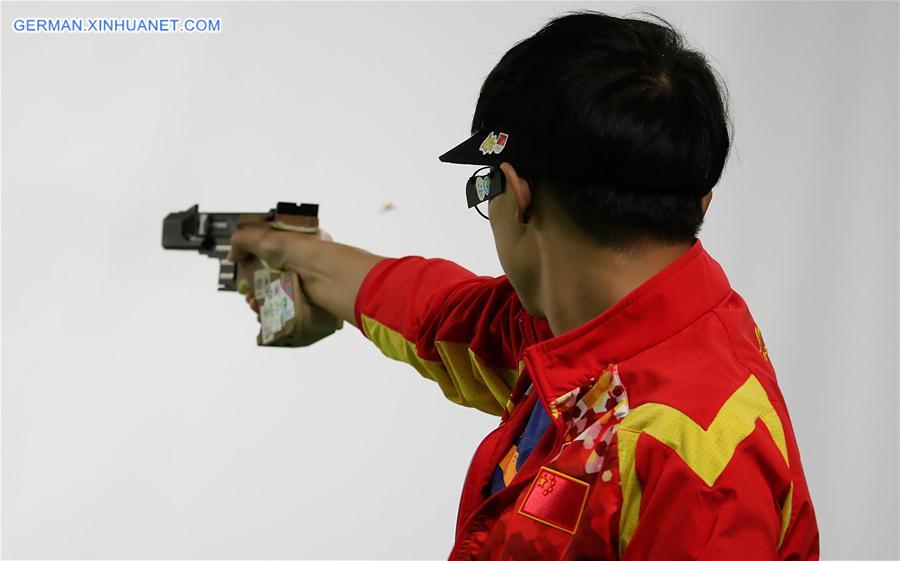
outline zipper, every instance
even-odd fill
[[[519,479],[516,483],[512,483],[486,499],[475,509],[471,513],[461,528],[456,540],[458,546],[454,547],[448,559],[462,559],[462,556],[470,552],[472,535],[465,536],[467,530],[475,520],[483,515],[482,511],[491,503],[496,501],[499,497],[507,495],[513,490],[520,492],[524,485],[531,480],[545,463],[564,441],[565,431],[559,430],[550,451],[541,458],[540,462],[535,462],[537,467],[533,468],[524,476],[521,472],[516,474],[515,479]],[[466,540],[460,541],[464,536]]]
[[[518,494],[524,487],[526,482],[530,482],[545,464],[558,453],[565,440],[567,428],[561,420],[551,414],[552,425],[557,432],[550,450],[541,457],[539,461],[534,461],[534,457],[529,457],[526,462],[532,462],[532,468],[527,472],[519,472],[514,476],[515,484],[511,481],[509,485],[484,500],[473,509],[464,523],[460,527],[458,517],[457,524],[460,529],[449,557],[449,561],[460,560],[471,552],[474,533],[470,532],[466,535],[476,521],[483,518],[487,506],[496,501],[499,497],[508,495],[515,490]],[[532,391],[536,394],[535,399],[535,406],[542,406],[551,402],[543,394],[541,387],[537,384],[535,379],[539,369],[535,369],[529,347],[523,354],[526,368],[522,369],[522,373],[527,372],[534,387]],[[478,450],[476,450],[465,476],[467,481]],[[531,409],[522,407],[526,400],[522,400],[516,404],[516,409]],[[485,441],[504,425],[499,426],[486,436]],[[460,507],[467,497],[464,492]],[[511,421],[511,417],[506,420]]]
[[[468,497],[466,493],[467,489],[467,483],[469,479],[475,459],[481,449],[481,445],[492,437],[498,431],[511,421],[513,416],[518,413],[525,400],[520,396],[519,400],[514,406],[513,412],[505,411],[506,419],[501,419],[500,424],[482,438],[481,442],[474,452],[467,468],[464,480],[463,489],[461,495],[457,521],[457,528],[461,530],[465,527],[465,524],[461,526],[459,516]],[[517,392],[518,384],[524,383],[522,377],[526,372],[522,369],[514,387],[510,395],[510,400]],[[481,488],[478,493],[482,493]],[[473,511],[477,510],[477,506]],[[470,522],[466,519],[466,523]],[[531,381],[529,375],[528,379]]]
[[[475,458],[476,458],[481,450],[482,445],[487,441],[498,431],[505,428],[505,422],[501,422],[498,426],[489,432],[482,440],[473,454],[466,472],[463,485],[463,489],[459,507],[459,515],[462,511],[462,508],[468,497],[468,484]],[[461,531],[466,525],[459,526],[460,521],[458,516],[457,525]]]
[[[548,453],[535,463],[536,467],[532,469],[525,475],[518,472],[514,478],[519,480],[516,484],[511,484],[476,504],[462,525],[458,516],[457,522],[458,532],[449,559],[460,558],[471,550],[471,543],[472,535],[465,536],[467,529],[471,527],[476,519],[483,516],[483,512],[488,504],[495,502],[498,497],[508,495],[513,489],[520,490],[526,482],[533,478],[543,464],[556,450],[561,444],[565,435],[565,427],[555,418],[551,417],[553,421],[552,425],[557,432],[553,445]],[[474,462],[483,444],[487,441],[499,430],[504,427],[505,422],[501,421],[500,425],[486,435],[474,453],[466,472],[466,476],[458,514],[462,514],[463,506],[468,504],[470,495],[466,484],[469,480]],[[543,406],[542,394],[534,379],[534,368],[526,352],[523,358],[526,366],[520,373],[520,379],[516,381],[521,382],[521,376],[528,372],[528,378],[533,386],[532,391],[534,395],[534,406]],[[521,411],[529,412],[532,407],[524,407],[528,397],[519,400],[512,414],[507,418],[506,423],[512,421],[512,416],[517,413],[524,415]],[[483,487],[476,490],[483,497]]]

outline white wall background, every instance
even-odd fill
[[[207,211],[264,211],[279,200],[319,202],[323,226],[339,240],[388,255],[446,256],[482,274],[501,275],[488,224],[462,204],[469,167],[441,165],[436,156],[465,137],[481,81],[508,47],[566,9],[590,7],[623,16],[647,8],[671,21],[711,58],[728,83],[736,126],[735,149],[715,196],[701,238],[760,321],[790,409],[820,525],[824,558],[897,558],[898,494],[898,5],[894,3],[360,3],[3,3],[2,26],[2,556],[10,558],[445,558],[452,543],[459,492],[471,453],[498,419],[446,402],[435,385],[401,363],[389,361],[351,327],[309,349],[260,349],[253,343],[258,324],[240,296],[215,292],[216,263],[192,253],[165,252],[160,248],[161,218],[198,202]],[[217,35],[31,35],[10,33],[12,18],[26,16],[221,16],[224,31]],[[397,209],[380,213],[387,200]]]

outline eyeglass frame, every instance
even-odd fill
[[[474,171],[468,179],[466,185],[466,192],[468,208],[475,207],[476,211],[485,219],[489,220],[489,216],[482,212],[478,205],[491,199],[502,193],[505,189],[505,176],[502,170],[496,166],[484,166]],[[483,175],[478,175],[481,170],[490,169],[491,173]],[[485,178],[488,181],[485,187]]]

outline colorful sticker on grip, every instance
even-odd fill
[[[264,296],[264,300],[260,308],[260,318],[263,344],[270,342],[278,332],[282,330],[285,324],[296,316],[292,296],[293,290],[288,279],[280,278],[267,283],[262,287],[261,292]]]
[[[266,344],[273,340],[278,331],[284,326],[279,315],[272,304],[268,300],[260,307],[260,312],[261,332],[263,344]]]
[[[280,318],[282,326],[294,317],[294,307],[292,299],[284,289],[283,282],[279,279],[271,282],[269,288],[269,300]]]
[[[267,287],[271,280],[270,271],[265,267],[261,267],[254,272],[254,298],[259,301],[262,301],[266,297]]]

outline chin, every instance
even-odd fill
[[[501,258],[501,265],[507,277],[507,279],[516,293],[525,311],[537,319],[545,319],[544,315],[535,301],[534,295],[537,291],[530,285],[533,283],[523,282],[522,279],[525,275],[521,277],[505,267]]]
[[[516,289],[516,292],[524,309],[532,316],[537,319],[546,319],[546,318],[539,306],[527,294],[523,294],[520,290]]]
[[[506,259],[504,254],[501,250],[498,243],[498,255],[501,266],[509,282],[515,291],[525,311],[537,319],[546,319],[543,313],[538,305],[534,296],[538,293],[535,279],[530,270],[523,270],[514,266]]]
[[[529,304],[524,300],[519,299],[522,301],[523,308],[532,316],[537,319],[542,320],[546,320],[546,318],[542,312],[538,309],[532,305]]]

